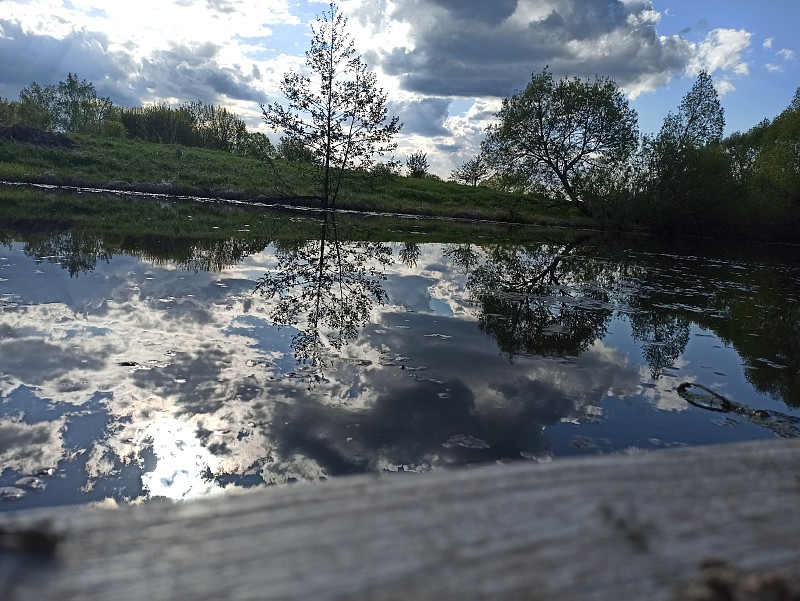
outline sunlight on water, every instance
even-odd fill
[[[210,477],[217,470],[218,460],[208,449],[203,446],[189,425],[177,419],[171,418],[159,418],[144,428],[141,444],[149,449],[155,457],[155,465],[153,469],[142,473],[142,481],[144,488],[148,490],[151,497],[163,497],[175,500],[186,500],[207,495],[222,490]]]

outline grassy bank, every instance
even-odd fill
[[[267,163],[254,158],[216,151],[128,140],[75,136],[81,146],[74,150],[0,141],[0,180],[9,181],[97,187],[128,191],[140,191],[232,199],[257,199],[262,201],[312,205],[316,202],[303,197],[313,196],[316,190],[298,165],[279,160]],[[544,225],[590,227],[594,224],[572,209],[533,195],[510,194],[495,190],[435,180],[392,177],[355,177],[340,198],[337,208],[417,215],[491,220]]]
[[[191,239],[195,241],[235,239],[268,241],[312,239],[319,234],[318,213],[293,211],[222,202],[198,202],[140,197],[132,198],[106,194],[79,194],[55,190],[49,191],[12,186],[0,186],[0,237],[24,240],[31,236],[78,230],[85,233],[107,237],[148,236]],[[339,239],[369,241],[415,243],[427,242],[448,243],[478,243],[482,241],[526,243],[531,240],[560,242],[573,240],[580,232],[570,228],[527,227],[520,225],[485,222],[430,219],[411,219],[388,216],[365,216],[349,213],[338,213],[336,220]]]

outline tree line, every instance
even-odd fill
[[[724,137],[724,112],[710,74],[702,70],[674,113],[670,111],[657,134],[639,136],[636,114],[615,82],[598,76],[592,80],[556,79],[546,68],[534,73],[526,89],[504,99],[495,123],[487,128],[480,156],[465,164],[454,176],[478,182],[512,191],[541,193],[572,205],[580,212],[598,219],[610,227],[644,227],[662,232],[701,235],[736,235],[746,230],[770,239],[796,239],[800,218],[800,87],[788,107],[772,121],[766,119],[749,131]]]
[[[199,101],[186,102],[176,107],[161,103],[129,108],[115,105],[109,98],[98,96],[95,85],[69,72],[66,79],[55,84],[44,85],[34,82],[22,89],[17,100],[0,99],[0,124],[27,126],[49,132],[88,134],[116,138],[128,137],[152,142],[204,148],[251,155],[261,158],[274,157],[278,152],[264,133],[248,131],[245,123],[238,116],[224,108]]]

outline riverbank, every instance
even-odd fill
[[[317,206],[313,185],[298,164],[280,160],[264,161],[251,157],[204,149],[86,136],[73,136],[78,146],[71,148],[61,145],[0,140],[0,180],[19,182],[99,188],[117,191],[153,193],[312,207]],[[595,227],[596,223],[573,209],[537,195],[512,194],[484,187],[473,187],[431,178],[419,179],[393,175],[369,176],[363,174],[354,178],[338,202],[337,209],[423,216],[455,218],[578,228]]]

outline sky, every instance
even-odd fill
[[[425,152],[433,172],[447,179],[451,170],[477,154],[486,126],[492,122],[503,98],[526,87],[533,72],[548,66],[556,77],[610,77],[620,85],[638,114],[641,133],[657,133],[665,116],[676,109],[701,69],[710,72],[725,111],[727,133],[746,130],[786,109],[800,83],[800,39],[797,35],[800,5],[796,0],[472,0],[341,0],[339,7],[348,18],[348,32],[389,98],[389,111],[404,123],[395,157],[402,161],[414,151]],[[160,102],[177,105],[194,99],[228,108],[255,130],[265,132],[277,143],[280,134],[266,130],[258,104],[283,101],[279,85],[285,72],[302,69],[310,37],[310,25],[328,4],[315,0],[29,0],[0,0],[0,98],[17,99],[20,90],[34,81],[43,85],[56,83],[72,72],[94,84],[99,94],[124,107]]]

